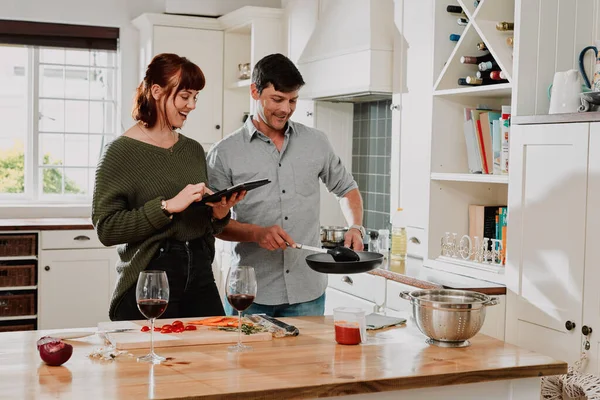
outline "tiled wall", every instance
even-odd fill
[[[391,152],[391,113],[390,108],[391,100],[363,103],[358,103],[354,105],[352,164],[352,173],[358,184],[364,203],[364,225],[367,230],[372,230],[389,228],[390,200],[390,174]]]

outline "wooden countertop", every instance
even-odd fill
[[[40,218],[38,219],[0,219],[0,231],[11,231],[34,230],[65,230],[88,229],[94,229],[90,218]]]
[[[515,125],[538,124],[574,123],[583,122],[600,122],[600,112],[584,112],[580,113],[547,114],[523,116],[515,116],[511,117],[511,124]]]
[[[533,352],[522,349],[483,335],[472,338],[470,348],[450,349],[427,345],[424,337],[409,319],[408,325],[369,333],[368,343],[357,346],[343,346],[335,343],[331,316],[319,317],[285,318],[286,322],[296,325],[300,330],[300,336],[253,343],[254,351],[246,353],[229,353],[226,345],[210,345],[159,349],[158,354],[175,358],[166,364],[152,366],[137,362],[135,357],[124,355],[110,362],[93,360],[86,356],[96,347],[97,336],[74,340],[74,354],[62,367],[50,367],[41,362],[36,349],[36,339],[50,332],[38,331],[0,333],[0,393],[7,398],[95,398],[118,399],[148,398],[175,399],[185,398],[214,399],[220,398],[263,399],[267,398],[290,399],[367,393],[563,374],[567,372],[567,364]],[[145,354],[147,350],[131,351],[136,357]]]
[[[389,270],[385,268],[379,268],[368,272],[371,274],[381,276],[386,279],[423,289],[438,289],[442,288],[451,289],[475,291],[489,295],[506,295],[506,286],[474,278],[437,270],[423,266],[422,260],[408,258],[404,265],[405,273],[400,273]]]

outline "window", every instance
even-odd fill
[[[104,145],[115,137],[117,130],[117,53],[113,50],[81,49],[0,44],[0,126],[0,199],[24,202],[50,202],[73,203],[89,202],[93,191],[95,168]]]

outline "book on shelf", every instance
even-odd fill
[[[508,174],[508,141],[510,126],[510,106],[503,106],[503,111],[484,108],[477,108],[465,107],[464,112],[464,124],[463,128],[467,153],[467,159],[469,172],[473,173],[490,174]],[[507,117],[507,120],[503,120],[503,116]]]
[[[475,236],[481,240],[484,238],[500,240],[501,244],[496,244],[496,250],[500,253],[499,257],[503,265],[505,261],[506,247],[507,208],[505,205],[500,205],[488,206],[484,205],[470,204],[468,209],[469,221],[469,235],[475,246]],[[490,240],[487,245],[487,250],[492,250],[492,241]]]

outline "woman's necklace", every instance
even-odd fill
[[[153,138],[149,135],[143,127],[141,123],[138,124],[138,125],[141,131],[153,142],[160,148],[164,148],[164,147]],[[172,129],[171,132],[173,139],[173,143],[169,148],[165,148],[167,150],[172,154],[173,152],[173,148],[176,142],[177,142],[176,138],[176,134]]]

